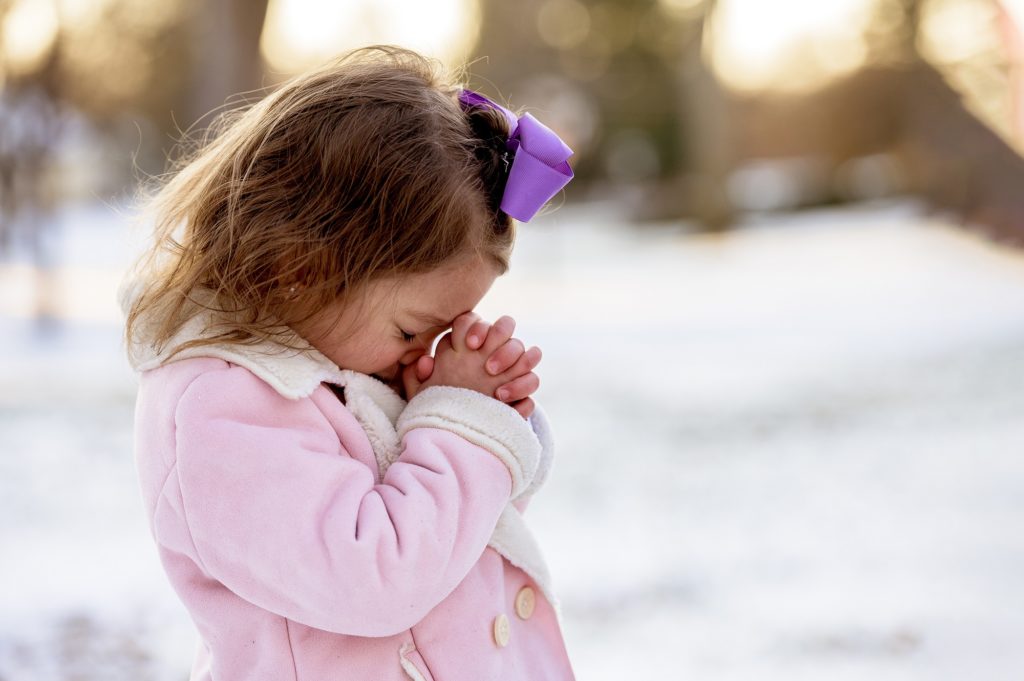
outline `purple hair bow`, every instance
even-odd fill
[[[511,130],[506,146],[509,152],[514,155],[500,206],[501,210],[515,219],[526,222],[533,218],[540,209],[572,179],[574,173],[566,160],[574,153],[554,132],[528,113],[518,118],[510,111],[478,93],[463,89],[458,98],[466,106],[489,107],[501,112],[509,122]]]

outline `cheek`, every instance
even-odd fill
[[[374,370],[381,370],[389,368],[395,364],[400,362],[409,354],[410,346],[401,339],[389,337],[385,337],[366,344],[363,355],[369,363],[373,365]]]
[[[356,360],[361,370],[372,373],[384,369],[397,362],[401,352],[395,349],[394,344],[388,341],[361,344],[356,353]]]
[[[320,343],[318,349],[329,358],[343,368],[350,369],[364,373],[372,373],[384,369],[397,361],[394,357],[393,343],[388,340],[376,340],[367,334],[355,337],[347,337],[339,333]]]
[[[389,365],[399,362],[408,352],[408,348],[406,344],[402,343],[387,343],[387,344],[380,349],[380,357],[381,361]]]

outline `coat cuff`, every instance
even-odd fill
[[[549,476],[554,456],[554,446],[550,423],[545,412],[537,403],[533,413],[529,418],[529,422],[541,445],[537,471],[526,489],[522,492],[522,498],[532,497],[543,485]]]
[[[410,401],[398,419],[397,428],[400,440],[414,428],[436,428],[452,432],[496,455],[509,469],[512,479],[512,499],[516,498],[530,486],[538,468],[541,452],[541,444],[528,421],[510,406],[476,391],[451,386],[435,386],[423,390]]]

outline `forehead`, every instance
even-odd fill
[[[498,266],[480,258],[473,257],[464,259],[447,266],[429,272],[406,276],[400,279],[394,289],[393,303],[398,312],[418,317],[432,317],[437,321],[449,322],[459,315],[474,308],[490,288],[499,273]]]

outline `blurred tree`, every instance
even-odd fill
[[[722,85],[712,72],[705,57],[705,26],[715,9],[715,0],[704,0],[693,5],[683,50],[676,60],[678,77],[677,97],[682,100],[681,109],[689,114],[682,118],[683,133],[680,141],[688,162],[681,178],[667,183],[669,189],[678,186],[678,190],[655,196],[650,217],[665,215],[689,215],[710,231],[722,231],[731,225],[735,217],[735,208],[729,201],[726,189],[728,177],[735,166],[737,155],[735,140],[735,112]]]
[[[603,196],[616,195],[627,198],[633,190],[676,175],[684,162],[679,121],[683,115],[678,98],[674,56],[684,47],[677,39],[689,21],[666,13],[658,0],[526,0],[518,3],[483,2],[481,37],[476,52],[481,57],[471,65],[475,86],[494,93],[491,83],[501,83],[501,93],[509,94],[513,107],[529,107],[563,134],[577,152],[574,164],[578,179],[569,189],[579,194],[588,190]]]
[[[813,91],[793,94],[769,89],[752,92],[725,90],[705,66],[707,51],[696,47],[682,56],[684,79],[678,94],[691,103],[691,116],[681,122],[690,165],[680,203],[656,202],[662,217],[677,215],[694,216],[708,228],[720,229],[732,219],[727,182],[750,159],[807,159],[808,172],[791,181],[802,184],[796,201],[813,204],[858,198],[842,187],[852,173],[881,193],[902,191],[921,196],[937,209],[952,211],[970,223],[1010,242],[1024,239],[1024,159],[989,120],[983,120],[952,79],[952,70],[941,71],[922,51],[922,18],[929,0],[876,0],[864,40],[868,49],[867,66]],[[989,58],[983,86],[1009,100],[1008,65]],[[944,0],[945,5],[996,5],[996,0]],[[704,2],[701,22],[713,17],[714,5]],[[971,84],[980,78],[976,69],[962,81]],[[882,155],[894,159],[888,165]]]
[[[263,64],[258,49],[268,0],[106,0],[90,3],[57,3],[52,0],[0,0],[0,24],[6,37],[17,37],[0,47],[0,255],[16,241],[26,243],[43,281],[38,288],[37,317],[48,320],[59,306],[54,299],[47,233],[56,223],[53,211],[60,201],[124,193],[138,173],[156,174],[164,168],[168,147],[181,136],[181,128],[210,122],[206,115],[224,106],[230,96],[259,89],[263,84]]]
[[[948,79],[923,57],[920,50],[922,0],[891,0],[897,2],[903,17],[903,30],[898,32],[898,51],[905,56],[905,63],[895,69],[896,89],[902,96],[897,100],[902,121],[896,151],[906,170],[908,189],[924,197],[936,208],[953,211],[969,224],[982,229],[998,239],[1024,245],[1024,160],[1012,145],[968,107],[962,94],[951,85]],[[997,3],[991,0],[987,3],[997,10]],[[1007,89],[1008,81],[1000,86]]]
[[[188,122],[198,121],[208,114],[223,107],[228,97],[244,93],[253,93],[264,86],[264,67],[260,52],[259,43],[267,10],[268,0],[208,0],[191,4],[189,15],[189,32],[193,47],[191,58],[194,66],[191,70],[191,85],[186,88],[190,96],[186,113]]]
[[[0,97],[0,254],[15,247],[27,254],[35,268],[34,316],[41,331],[52,330],[57,310],[53,256],[45,229],[52,224],[56,195],[51,161],[56,140],[61,139],[62,117],[56,94],[59,89],[59,63],[56,50],[45,49],[33,54],[26,49],[18,52],[8,49],[3,52]],[[16,8],[13,2],[4,2],[0,7],[0,24]]]
[[[478,86],[488,90],[487,80],[500,83],[516,105],[524,104],[548,114],[567,137],[578,136],[575,191],[619,198],[639,218],[692,218],[709,230],[726,229],[745,206],[737,203],[736,174],[751,159],[778,159],[789,163],[787,182],[797,185],[781,208],[847,200],[900,191],[921,195],[938,208],[952,210],[973,222],[982,222],[1005,239],[1024,234],[1019,224],[1022,162],[1014,148],[966,103],[947,72],[940,72],[922,51],[922,13],[929,0],[873,0],[864,40],[867,66],[808,92],[740,91],[725,86],[710,62],[709,27],[719,9],[717,0],[525,0],[519,4],[483,2],[483,25],[477,53],[490,59],[472,65]],[[941,0],[945,5],[990,3],[996,0]]]

